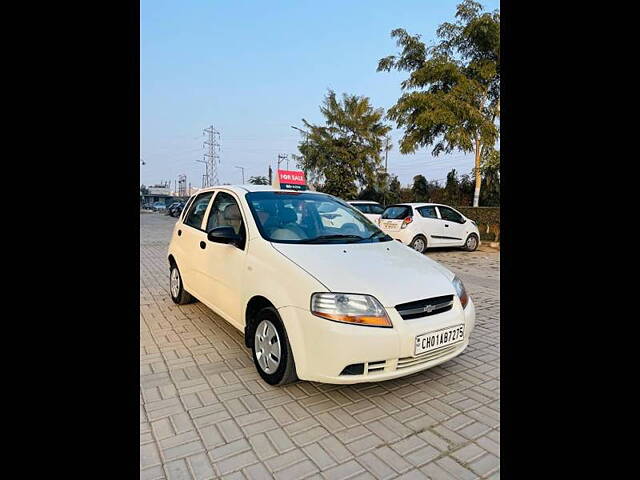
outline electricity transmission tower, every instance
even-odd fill
[[[219,182],[217,166],[220,162],[220,158],[219,154],[220,150],[220,133],[211,126],[203,130],[203,134],[208,134],[208,137],[203,146],[206,146],[206,151],[204,154],[204,162],[207,166],[205,177],[203,179],[203,187],[218,185]]]

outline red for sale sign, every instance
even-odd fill
[[[304,172],[300,171],[278,170],[278,176],[280,187],[281,189],[302,190],[307,190],[306,178],[305,177]]]

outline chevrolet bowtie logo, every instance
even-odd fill
[[[431,313],[436,307],[433,305],[428,305],[424,307],[423,306],[423,311],[427,313]]]

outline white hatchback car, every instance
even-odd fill
[[[363,215],[373,222],[377,224],[378,220],[383,212],[385,208],[377,202],[373,201],[358,200],[357,200],[347,202],[352,205],[361,212],[363,213]]]
[[[480,242],[479,231],[475,223],[450,206],[430,203],[404,203],[389,206],[384,210],[378,223],[381,229],[386,233],[417,251],[423,253],[427,247],[461,247],[466,251],[475,251]]]
[[[277,190],[262,186],[221,186],[202,190],[189,200],[172,233],[168,254],[170,270],[170,293],[174,303],[183,304],[198,299],[243,333],[246,346],[252,350],[255,365],[261,377],[270,384],[285,384],[297,379],[338,384],[370,382],[395,378],[435,366],[460,354],[467,346],[475,324],[475,308],[461,281],[450,271],[436,262],[394,241],[347,203],[329,195],[316,192]],[[346,220],[335,226],[327,216],[330,211]]]

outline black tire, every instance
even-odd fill
[[[476,250],[479,244],[478,236],[473,233],[468,236],[462,249],[465,251],[471,252]]]
[[[425,253],[426,250],[428,245],[426,237],[423,235],[416,235],[409,245],[411,248],[419,252],[420,253]],[[420,251],[419,246],[423,244],[423,248]]]
[[[172,264],[170,268],[170,294],[173,302],[179,305],[189,304],[195,301],[195,298],[191,295],[184,289],[180,273],[176,264]],[[172,282],[175,282],[174,271],[177,276],[177,289],[174,289]],[[174,295],[174,290],[177,290],[177,295]]]
[[[285,385],[297,381],[298,379],[295,367],[295,362],[284,326],[276,310],[272,307],[265,307],[258,312],[253,323],[253,328],[247,333],[251,336],[252,352],[254,363],[259,374],[269,385]],[[280,344],[280,356],[278,365],[274,372],[265,372],[258,359],[257,348],[259,348],[257,338],[256,340],[257,329],[263,321],[267,321],[274,327],[277,332],[277,337]]]

